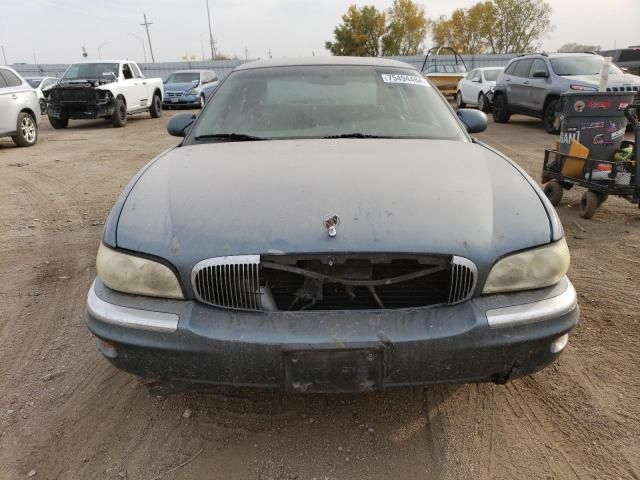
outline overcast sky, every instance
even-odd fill
[[[86,47],[90,59],[97,59],[100,45],[102,58],[127,58],[143,61],[142,44],[132,34],[144,39],[147,56],[150,60],[143,23],[143,11],[152,24],[149,28],[156,61],[176,61],[186,54],[202,59],[202,44],[208,55],[208,32],[205,0],[0,0],[0,45],[4,46],[8,63],[23,62],[33,63],[34,55],[39,63],[66,63],[81,60],[81,46]],[[218,49],[226,55],[244,57],[246,46],[249,57],[267,57],[269,48],[274,56],[328,55],[323,42],[332,39],[332,31],[353,0],[210,0],[212,23]],[[548,0],[553,8],[553,31],[543,42],[543,49],[551,51],[568,42],[593,44],[608,48],[640,44],[640,0]],[[445,14],[449,15],[454,8],[471,6],[476,0],[416,0],[424,6],[430,19]],[[372,4],[381,9],[387,9],[393,0],[366,0],[355,3],[359,5]]]

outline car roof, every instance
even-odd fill
[[[316,56],[312,57],[285,58],[279,59],[259,60],[245,63],[237,67],[236,70],[243,70],[274,67],[305,66],[363,66],[392,67],[416,70],[415,67],[407,63],[395,60],[371,57],[326,56]]]
[[[212,72],[216,73],[212,70],[208,69],[187,69],[183,70],[178,70],[171,73],[197,73],[208,72]]]
[[[490,66],[486,67],[478,67],[472,70],[479,70],[483,71],[487,70],[500,69],[504,70],[505,67],[501,66]]]

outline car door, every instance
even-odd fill
[[[528,83],[525,87],[524,91],[525,95],[524,102],[525,107],[542,113],[545,98],[549,82],[549,71],[544,60],[540,58],[535,58],[532,63],[529,74]],[[543,73],[545,76],[541,76]]]
[[[479,95],[482,89],[482,74],[480,69],[474,70],[474,75],[470,79],[468,91],[469,95],[468,96],[468,103],[477,104]]]
[[[138,88],[140,105],[142,107],[148,106],[151,100],[152,94],[152,90],[137,64],[133,63],[128,64],[132,70],[134,76],[135,86]]]
[[[141,80],[135,78],[133,70],[129,63],[122,63],[120,72],[121,78],[120,83],[121,87],[121,92],[124,96],[127,104],[127,110],[130,111],[138,109],[141,107],[141,102],[145,95],[142,91],[143,86]]]
[[[463,101],[465,103],[470,99],[469,92],[471,82],[471,78],[476,70],[472,70],[460,80],[458,85],[458,89],[461,93]]]
[[[22,86],[22,81],[14,74],[9,70],[0,68],[0,135],[8,133],[16,132],[18,112],[20,111],[23,99],[21,96],[26,88]]]
[[[510,106],[515,106],[519,108],[526,108],[526,98],[529,81],[529,72],[534,59],[524,59],[518,61],[510,78],[508,99]]]

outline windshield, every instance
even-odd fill
[[[62,77],[62,81],[81,80],[89,79],[100,80],[108,80],[112,81],[119,76],[119,67],[118,63],[81,63],[71,65]]]
[[[552,58],[550,61],[552,68],[556,75],[562,76],[579,75],[595,75],[600,74],[601,68],[604,61],[603,57],[596,55],[588,55],[583,56],[571,56]],[[611,64],[609,72],[613,74],[621,74],[622,72],[617,67]]]
[[[199,82],[200,75],[199,72],[184,72],[182,73],[174,73],[170,75],[167,79],[165,83],[169,84],[174,83],[186,83]]]
[[[38,88],[42,80],[43,79],[26,78],[27,83],[33,88]]]
[[[484,76],[486,81],[496,81],[498,76],[504,69],[502,68],[496,68],[494,69],[490,69],[484,70]]]
[[[446,104],[434,88],[416,71],[411,69],[365,66],[324,66],[275,67],[236,71],[220,86],[201,114],[192,136],[196,141],[217,135],[232,134],[272,139],[281,138],[317,138],[340,136],[420,138],[465,139],[462,129]]]

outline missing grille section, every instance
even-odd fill
[[[372,309],[394,309],[420,307],[448,302],[450,294],[450,257],[406,257],[396,258],[383,256],[375,257],[354,256],[344,257],[309,256],[305,257],[263,257],[261,271],[263,283],[272,297],[278,310],[292,311],[303,310],[349,310]]]

